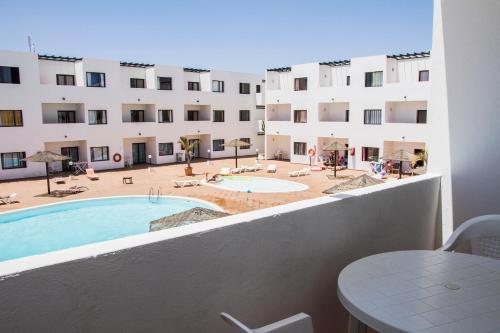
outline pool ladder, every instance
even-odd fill
[[[156,199],[155,196],[155,189],[152,187],[150,187],[148,195],[148,201],[152,203],[158,203],[162,194],[161,187],[160,185],[156,190]]]

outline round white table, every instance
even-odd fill
[[[366,332],[366,325],[382,333],[402,332],[451,333],[472,332],[476,333],[487,332],[500,332],[500,260],[473,255],[440,251],[429,251],[422,250],[392,252],[375,255],[355,261],[342,270],[338,280],[338,297],[350,314],[349,332]]]

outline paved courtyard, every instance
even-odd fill
[[[184,177],[184,170],[185,164],[174,164],[153,166],[150,172],[146,166],[98,172],[100,179],[92,182],[84,175],[73,176],[69,182],[66,176],[66,184],[51,183],[51,190],[63,190],[75,185],[82,185],[88,187],[87,191],[62,197],[54,197],[46,195],[46,179],[40,178],[0,182],[0,195],[7,195],[11,193],[17,193],[17,203],[6,205],[0,205],[0,211],[4,211],[37,205],[79,199],[121,195],[147,195],[152,187],[157,194],[157,189],[161,186],[161,194],[167,195],[185,196],[204,200],[217,204],[231,214],[270,207],[301,200],[322,196],[322,191],[351,177],[355,177],[365,172],[357,170],[344,170],[337,173],[339,179],[331,180],[326,176],[334,173],[330,170],[326,170],[299,177],[289,177],[287,172],[301,169],[306,166],[283,161],[260,161],[264,166],[264,170],[246,173],[245,175],[268,177],[290,180],[308,185],[309,189],[304,191],[285,193],[250,193],[230,191],[207,186],[174,188],[173,179],[203,179],[206,172],[213,174],[219,172],[222,167],[235,167],[234,159],[212,160],[209,166],[206,161],[198,161],[193,163],[194,177]],[[239,165],[255,165],[255,157],[239,158]],[[277,164],[277,172],[273,174],[265,171],[268,164]],[[133,184],[123,184],[121,179],[125,176],[133,176]]]

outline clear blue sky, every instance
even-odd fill
[[[3,14],[0,32],[0,49],[27,51],[26,35],[31,35],[35,41],[38,53],[111,59],[127,61],[168,64],[259,73],[267,68],[308,62],[338,60],[359,56],[426,51],[431,48],[432,22],[432,0],[254,0],[250,1],[232,0],[197,0],[131,1],[127,0],[47,1],[0,0]]]

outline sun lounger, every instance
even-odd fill
[[[242,170],[240,172],[242,173],[246,171],[247,171],[248,166],[244,165],[240,166],[242,167],[236,168]]]
[[[310,175],[311,171],[310,173],[310,168],[303,168],[305,169],[301,169],[299,172],[299,175],[303,176],[308,175]]]
[[[231,168],[231,173],[234,174],[239,174],[243,172],[243,169],[241,168],[233,168],[232,170]]]
[[[269,173],[276,173],[277,170],[276,165],[272,164],[270,164],[269,166],[268,164],[267,171]]]
[[[221,168],[220,173],[222,176],[226,176],[231,174],[231,169],[226,167],[222,167],[224,168]]]
[[[88,187],[84,186],[75,185],[70,187],[66,190],[69,193],[74,194],[84,192],[86,190],[88,190]]]
[[[86,172],[87,178],[91,180],[99,180],[99,176],[96,175],[93,168],[89,168],[85,170]]]
[[[57,184],[65,184],[65,179],[62,177],[54,177],[56,178],[52,178],[52,182],[56,183]]]
[[[194,186],[197,186],[201,184],[201,181],[199,180],[173,180],[174,183],[176,187]]]
[[[264,169],[263,168],[263,164],[257,163],[255,165],[255,169],[256,171]]]
[[[245,166],[245,171],[248,172],[255,172],[256,170],[256,166],[247,166],[246,168]]]
[[[13,193],[7,196],[1,196],[0,199],[0,203],[7,204],[11,204],[15,202],[16,202],[17,193]]]
[[[300,176],[300,171],[290,171],[292,172],[288,172],[288,175],[291,177],[296,177]]]

